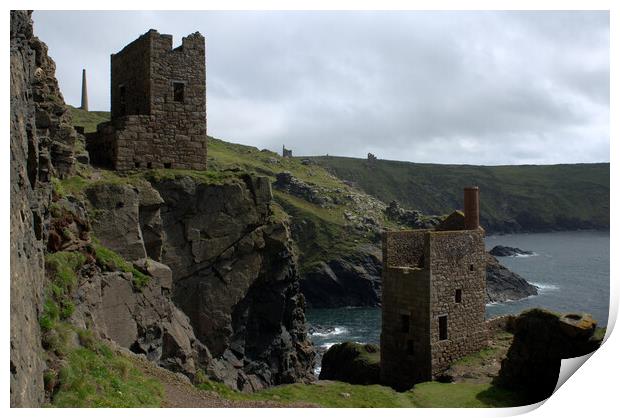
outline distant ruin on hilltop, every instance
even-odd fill
[[[206,85],[205,38],[197,32],[185,37],[179,47],[172,49],[172,35],[161,34],[152,29],[111,56],[111,120],[98,125],[97,132],[87,134],[87,147],[93,163],[114,168],[120,171],[145,168],[171,168],[205,170],[207,157],[206,118]]]

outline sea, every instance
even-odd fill
[[[606,326],[608,317],[610,278],[610,232],[588,231],[537,233],[494,235],[486,237],[487,251],[497,245],[517,247],[523,250],[532,251],[533,255],[513,257],[498,257],[499,262],[539,288],[539,294],[520,300],[486,305],[486,316],[490,318],[506,314],[517,314],[528,308],[540,307],[561,312],[586,312],[591,314],[600,326]],[[381,323],[381,308],[345,307],[332,309],[308,309],[306,313],[307,322],[316,328],[311,334],[311,338],[318,349],[322,351],[334,344],[346,341],[353,341],[363,343],[379,343]]]

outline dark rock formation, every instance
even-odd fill
[[[353,342],[347,342],[334,345],[323,355],[319,379],[324,380],[337,380],[353,384],[368,385],[380,383],[380,361],[379,346],[372,344],[361,344]]]
[[[489,253],[494,256],[499,257],[508,257],[522,255],[532,255],[534,252],[518,249],[520,248],[498,245],[490,249]]]
[[[304,310],[304,297],[300,294],[296,260],[287,224],[272,219],[270,185],[266,178],[245,176],[232,178],[224,184],[205,184],[188,176],[137,185],[97,185],[85,191],[97,217],[92,228],[102,242],[117,246],[118,252],[141,269],[156,277],[167,277],[166,267],[170,267],[172,280],[172,299],[189,319],[190,327],[176,327],[185,340],[192,338],[194,334],[183,331],[192,330],[198,341],[209,349],[212,359],[193,348],[185,356],[210,360],[201,364],[211,378],[242,390],[256,390],[267,386],[312,378],[313,348],[307,337]],[[179,370],[191,375],[192,363],[188,366],[182,364]],[[134,342],[130,346],[134,349],[138,347],[148,355],[150,350]],[[150,232],[150,239],[146,240],[145,228]],[[151,350],[161,350],[156,342]]]
[[[359,247],[347,255],[319,263],[302,275],[301,288],[309,307],[316,308],[329,308],[349,306],[381,306],[381,284],[382,256],[380,248],[374,245],[368,244]],[[518,300],[530,296],[538,294],[537,288],[520,276],[501,265],[495,257],[488,255],[486,271],[486,303],[504,302],[510,300]]]
[[[368,244],[360,246],[352,253],[342,257],[332,259],[327,262],[321,262],[310,271],[303,275],[301,283],[301,289],[310,307],[319,308],[350,306],[379,306],[381,299],[381,250],[376,246]]]
[[[10,168],[11,242],[10,265],[11,269],[10,302],[11,316],[10,367],[11,373],[10,406],[38,406],[43,400],[44,394],[42,377],[45,366],[40,342],[41,338],[38,319],[42,306],[45,283],[43,253],[48,240],[47,233],[51,192],[51,175],[65,176],[74,170],[73,146],[78,136],[73,129],[54,75],[55,64],[47,54],[47,46],[34,36],[30,11],[10,11],[10,78],[11,122],[10,137],[11,157]]]
[[[426,229],[433,228],[439,224],[442,218],[438,216],[424,216],[422,212],[417,210],[409,210],[401,207],[398,201],[394,200],[385,208],[385,213],[388,218],[393,221],[406,226],[412,229]]]
[[[539,294],[536,286],[529,283],[523,278],[500,264],[496,258],[487,253],[486,280],[486,303],[503,302],[510,300],[518,300],[530,296]]]
[[[539,402],[551,396],[558,380],[562,359],[583,356],[597,349],[600,345],[601,339],[594,336],[596,324],[588,314],[570,314],[562,315],[539,309],[532,309],[521,314],[514,322],[514,340],[504,360],[496,383],[501,386],[524,393],[530,403]]]

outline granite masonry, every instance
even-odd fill
[[[427,229],[408,231],[386,232],[383,237],[383,295],[381,345],[381,381],[399,390],[409,388],[415,383],[429,380],[440,375],[458,358],[481,349],[486,343],[488,334],[485,319],[485,266],[484,230],[479,227],[478,188],[465,188],[465,216],[461,225],[453,225],[450,231],[440,225],[436,231]]]
[[[111,55],[111,121],[100,124],[97,128],[97,132],[87,135],[87,147],[94,164],[111,167],[120,171],[147,168],[165,168],[205,170],[207,157],[206,118],[205,38],[197,32],[185,37],[179,47],[172,49],[172,35],[161,34],[151,29],[117,53]]]

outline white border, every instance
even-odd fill
[[[546,0],[496,1],[447,0],[430,2],[385,0],[381,1],[346,0],[334,1],[321,0],[296,2],[280,0],[252,1],[248,0],[212,1],[158,2],[141,0],[132,2],[115,0],[94,3],[60,0],[53,2],[37,0],[33,1],[8,1],[2,21],[6,35],[9,25],[9,9],[49,9],[52,4],[57,9],[92,10],[108,9],[115,10],[196,10],[200,9],[227,10],[335,10],[353,9],[370,10],[500,10],[545,10],[552,9],[575,10],[610,10],[611,28],[611,91],[610,114],[618,114],[618,92],[617,73],[620,54],[620,34],[617,28],[619,20],[619,6],[612,0],[600,0],[580,1],[575,0],[553,1]],[[615,382],[619,367],[616,353],[620,352],[618,336],[608,333],[604,345],[553,396],[538,409],[531,407],[483,410],[459,409],[389,410],[335,410],[331,409],[313,410],[309,409],[292,411],[287,409],[259,410],[236,409],[218,410],[116,410],[89,410],[88,415],[95,417],[106,417],[110,414],[135,417],[145,414],[155,417],[167,417],[172,413],[200,417],[208,416],[227,417],[251,414],[256,416],[285,417],[292,415],[314,417],[318,415],[340,416],[349,413],[364,417],[385,413],[395,416],[441,416],[457,414],[462,417],[499,416],[514,415],[533,410],[532,416],[607,416],[614,410],[617,393]],[[2,185],[5,198],[2,205],[3,229],[2,255],[5,272],[3,276],[4,318],[1,324],[4,344],[0,347],[6,362],[9,356],[9,258],[9,226],[6,222],[9,217],[9,153],[6,147],[2,169]],[[611,119],[611,214],[618,206],[617,184],[618,177],[617,160],[619,147],[613,140],[618,138],[618,122]],[[609,331],[613,329],[618,312],[617,259],[611,258],[611,268]],[[32,410],[22,409],[13,409],[7,412],[12,416],[27,417],[43,415],[50,416],[82,416],[86,411],[43,409]],[[9,127],[9,103],[5,95],[2,125],[7,148]],[[2,379],[3,406],[8,409],[9,401],[9,374],[7,369]],[[8,43],[5,38],[5,47],[3,73],[5,82],[9,80],[8,67]],[[611,234],[611,254],[618,254],[615,235]],[[612,216],[611,223],[611,232],[618,231],[618,220]]]

